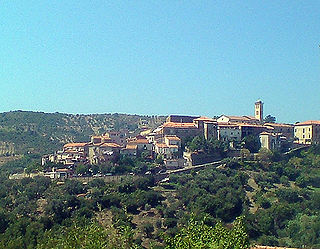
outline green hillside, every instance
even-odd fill
[[[96,134],[101,134],[109,130],[127,129],[132,132],[138,131],[141,123],[146,126],[152,128],[156,127],[164,121],[165,117],[146,116],[122,114],[101,114],[79,115],[55,113],[31,112],[27,111],[13,111],[0,114],[0,141],[3,145],[4,149],[1,150],[2,154],[12,154],[12,145],[16,154],[24,154],[29,152],[42,154],[46,153],[50,153],[60,148],[62,144],[72,141],[80,141],[78,142],[88,141],[91,135]]]

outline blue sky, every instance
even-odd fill
[[[84,1],[54,1],[17,1],[1,1],[0,9],[0,112],[16,110],[75,113],[121,113],[154,115],[181,114],[195,114],[210,116],[225,114],[230,115],[253,115],[253,103],[258,99],[264,100],[265,114],[272,114],[281,122],[294,122],[320,118],[320,1],[198,1]]]

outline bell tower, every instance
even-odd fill
[[[260,100],[259,100],[255,102],[255,115],[254,113],[255,118],[259,120],[261,123],[263,120],[263,102]]]

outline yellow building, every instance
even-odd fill
[[[320,141],[320,121],[314,121],[310,120],[304,122],[296,123],[295,126],[294,130],[295,142],[300,144],[304,144],[319,143]]]

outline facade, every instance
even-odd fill
[[[155,152],[156,154],[160,154],[164,156],[164,158],[169,159],[176,158],[180,156],[178,154],[181,149],[181,142],[180,138],[174,135],[168,135],[164,137],[164,141],[155,143]]]
[[[258,120],[260,121],[258,122],[263,122],[263,102],[260,100],[259,100],[255,102],[255,106],[254,117]]]
[[[233,116],[221,115],[217,120],[218,124],[221,123],[239,123],[254,124],[258,124],[260,121],[254,117],[250,116]]]
[[[240,142],[241,140],[241,130],[239,124],[234,123],[234,124],[227,123],[223,124],[221,122],[218,126],[217,135],[218,133],[218,139],[223,141],[227,141]]]
[[[210,138],[218,139],[218,124],[215,120],[214,122],[205,122],[204,124],[204,128],[203,130],[205,139],[212,139]]]
[[[295,143],[302,144],[306,144],[319,143],[320,141],[320,121],[316,121],[310,120],[304,122],[296,123],[294,126],[294,131]]]
[[[93,144],[93,143],[88,145],[88,157],[90,164],[97,164],[102,163],[116,159],[120,154],[120,149],[121,151],[122,146],[118,144],[110,142],[104,142],[106,143],[97,144]]]
[[[198,116],[189,116],[175,115],[171,115],[167,117],[166,122],[183,123],[193,123],[194,119],[196,119],[200,117]]]
[[[163,137],[167,135],[174,135],[178,136],[181,140],[183,140],[189,137],[194,137],[202,134],[202,130],[198,128],[196,124],[194,123],[179,123],[171,122],[167,122],[163,124],[159,132],[162,136]]]
[[[259,135],[261,146],[261,148],[265,148],[269,150],[277,150],[281,148],[282,142],[286,140],[286,137],[282,136],[282,134],[280,133],[273,133],[267,132],[263,132]]]
[[[265,126],[257,124],[239,124],[239,125],[241,132],[241,138],[243,138],[250,135],[257,136],[259,136],[260,133],[268,130]]]
[[[293,141],[294,137],[294,125],[290,124],[286,124],[272,123],[265,123],[264,126],[266,126],[268,130],[270,130],[274,133],[282,133],[282,135],[286,137],[288,141]]]
[[[128,139],[127,144],[125,148],[121,150],[121,154],[129,156],[140,156],[143,152],[151,156],[153,156],[153,143],[148,140],[145,136],[143,136],[139,135],[131,139]]]
[[[64,168],[60,169],[52,168],[52,170],[45,173],[44,174],[45,177],[48,177],[52,179],[64,179],[70,177],[72,175],[72,171],[69,169]]]
[[[112,142],[116,143],[122,146],[125,146],[126,144],[127,133],[129,132],[125,131],[121,130],[123,131],[112,131],[106,132],[104,136],[109,138],[111,141]]]

